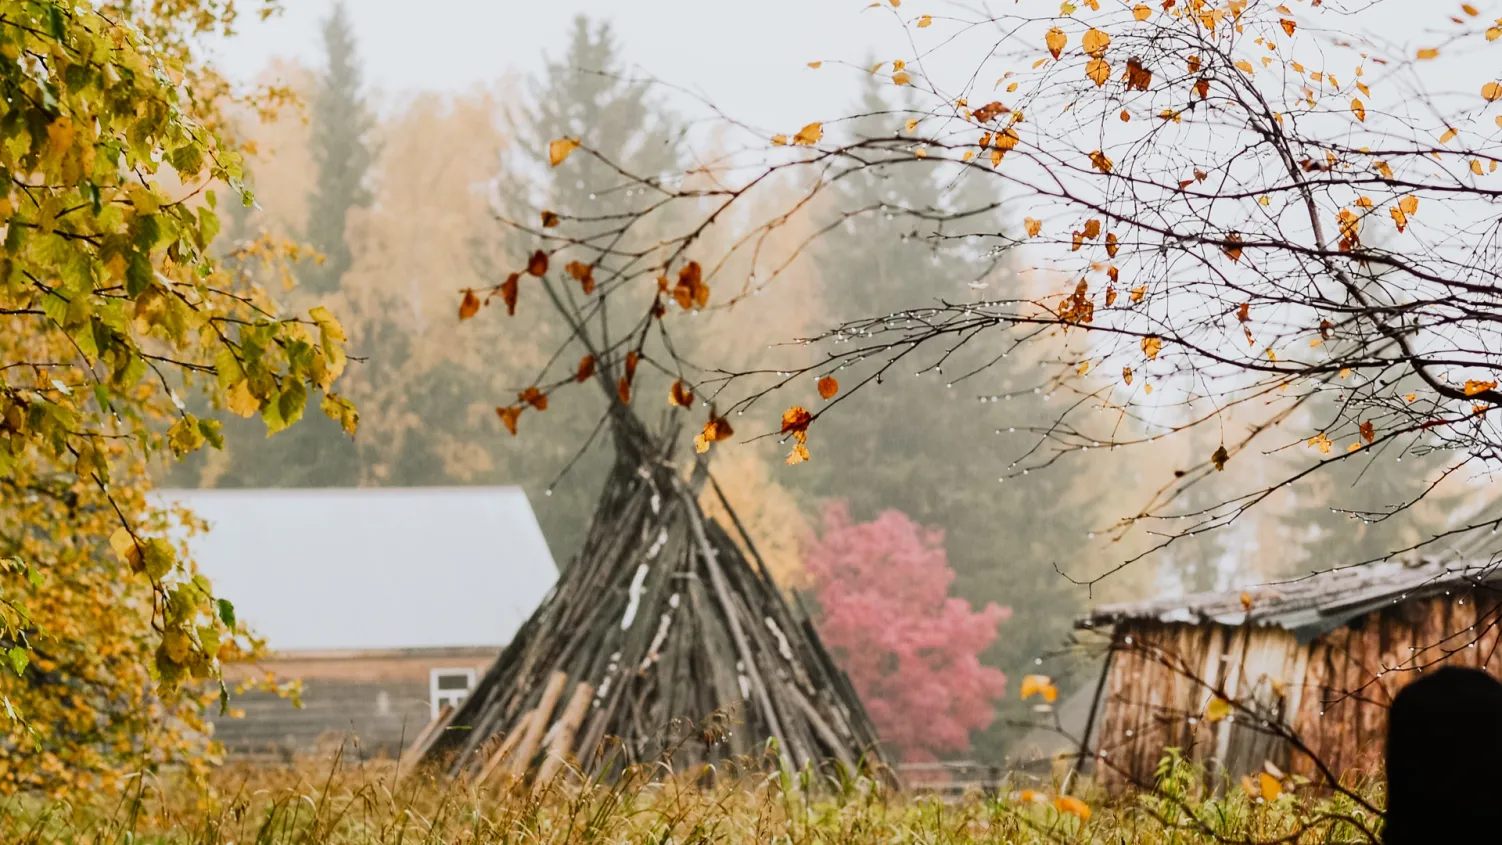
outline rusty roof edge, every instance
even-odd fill
[[[1257,614],[1255,605],[1250,613],[1239,605],[1242,591],[1204,592],[1173,598],[1101,605],[1076,618],[1075,629],[1106,627],[1128,621],[1149,619],[1194,624],[1213,623],[1235,627],[1246,623],[1279,627],[1294,631],[1329,630],[1383,606],[1460,583],[1482,584],[1502,577],[1498,564],[1469,562],[1457,564],[1395,565],[1367,574],[1355,569],[1337,569],[1316,575],[1304,582],[1249,588],[1252,592],[1288,587],[1280,596],[1288,607],[1279,608],[1277,602],[1266,607],[1266,614]]]

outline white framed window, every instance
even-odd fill
[[[430,671],[430,701],[432,718],[436,719],[445,707],[458,707],[469,695],[476,683],[476,671],[472,668],[435,668]]]

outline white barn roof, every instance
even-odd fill
[[[505,645],[557,580],[556,566],[524,492],[516,487],[261,489],[161,490],[159,500],[186,505],[211,528],[187,540],[192,556],[213,583],[216,595],[231,600],[242,619],[276,651]]]

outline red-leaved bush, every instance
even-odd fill
[[[1004,694],[1006,676],[997,669],[981,665],[977,657],[996,639],[998,625],[1010,616],[1010,609],[991,604],[977,612],[964,600],[947,595],[955,573],[948,566],[941,530],[922,527],[897,510],[887,510],[871,522],[853,523],[845,503],[826,506],[821,535],[807,541],[803,560],[821,611],[815,626],[853,683],[885,743],[905,761],[931,761],[938,754],[968,750],[970,731],[987,727],[994,717],[992,703]]]

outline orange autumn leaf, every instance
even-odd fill
[[[636,373],[640,358],[639,352],[632,350],[627,353],[625,360],[625,379],[633,381]]]
[[[548,402],[547,395],[535,386],[531,386],[518,394],[518,400],[530,405],[538,411],[545,411],[548,406]]]
[[[678,407],[691,407],[694,397],[694,393],[686,388],[681,380],[675,380],[670,389],[669,400],[670,405]]]
[[[481,302],[472,289],[466,289],[459,310],[459,320],[465,320],[474,317],[479,311],[481,306]]]
[[[595,357],[590,354],[586,354],[581,359],[578,364],[574,378],[576,382],[582,383],[591,377],[595,371]]]
[[[619,399],[622,404],[629,404],[631,396],[631,382],[625,377],[618,378],[617,393]]]
[[[1041,221],[1027,216],[1024,220],[1024,228],[1029,237],[1036,237],[1041,231]]]
[[[1130,303],[1141,303],[1145,297],[1147,287],[1143,285],[1131,289]]]
[[[916,24],[917,28],[925,28],[931,25],[933,16],[926,14],[919,18]]]
[[[1111,173],[1113,164],[1110,158],[1105,155],[1101,150],[1095,150],[1090,155],[1090,159],[1093,166],[1103,173]]]
[[[1223,250],[1228,257],[1234,262],[1238,262],[1242,254],[1242,239],[1238,232],[1231,232],[1227,236]]]
[[[497,407],[496,412],[501,422],[514,437],[517,433],[517,424],[521,411],[521,407]]]
[[[549,260],[547,254],[541,250],[538,250],[533,253],[528,262],[527,272],[536,277],[540,277],[545,275],[549,266]]]
[[[1096,28],[1092,28],[1083,36],[1082,46],[1086,54],[1095,58],[1101,58],[1111,43],[1111,37],[1105,32]]]
[[[1140,344],[1142,350],[1149,360],[1155,360],[1162,348],[1162,341],[1160,337],[1156,336],[1148,336],[1141,339]]]
[[[1144,67],[1138,58],[1134,56],[1128,59],[1124,80],[1128,91],[1133,90],[1147,91],[1151,84],[1152,72]],[[1123,110],[1124,119],[1127,115]]]
[[[1056,701],[1058,693],[1057,689],[1050,677],[1045,675],[1033,674],[1024,677],[1021,684],[1020,695],[1024,701],[1034,695],[1039,695],[1046,701],[1050,703]]]
[[[1110,78],[1110,64],[1103,59],[1098,57],[1090,60],[1086,66],[1086,76],[1094,82],[1098,87],[1102,87]]]
[[[810,453],[806,446],[802,443],[797,443],[787,456],[785,460],[786,464],[791,465],[796,465],[810,460]]]
[[[1488,391],[1498,388],[1498,381],[1483,381],[1471,379],[1466,381],[1463,388],[1465,396],[1470,397]]]
[[[592,266],[578,261],[572,261],[565,268],[569,275],[581,283],[582,291],[586,296],[592,294],[595,288],[595,281],[592,274],[593,270]]]
[[[1152,12],[1151,8],[1146,5],[1139,4],[1133,7],[1133,14],[1136,21],[1144,21],[1151,17]]]
[[[1489,81],[1482,86],[1481,91],[1482,97],[1488,102],[1494,102],[1502,98],[1502,85],[1495,81]]]
[[[1287,35],[1291,36],[1295,33],[1296,27],[1296,21],[1285,18],[1280,20],[1280,24]]]
[[[780,432],[785,435],[790,434],[800,443],[806,442],[807,428],[812,419],[810,412],[800,406],[792,406],[784,412]]]
[[[1417,51],[1416,58],[1422,60],[1430,60],[1438,57],[1439,51],[1434,48],[1422,48]]]
[[[1113,258],[1117,255],[1119,248],[1118,238],[1115,233],[1108,233],[1106,237],[1106,251],[1108,256]]]
[[[838,382],[833,376],[824,376],[817,381],[817,388],[821,398],[828,400],[834,397],[838,392],[840,387]]]
[[[814,122],[806,125],[795,134],[791,142],[796,145],[813,145],[819,142],[823,138],[822,122]]]
[[[518,300],[520,274],[512,272],[500,287],[502,298],[507,308],[508,316],[514,316]]]
[[[1089,820],[1091,813],[1089,806],[1079,799],[1071,796],[1059,796],[1054,803],[1055,808],[1062,813],[1072,814],[1083,820]]]
[[[716,415],[712,408],[709,419],[705,424],[700,434],[696,435],[694,443],[696,451],[700,453],[706,452],[712,443],[727,439],[733,435],[733,430],[727,419]]]
[[[545,228],[552,228],[558,226],[560,221],[559,217],[555,212],[548,210],[544,210],[540,213],[541,221],[541,225]]]
[[[1359,431],[1363,439],[1370,443],[1374,441],[1376,436],[1374,424],[1369,420],[1359,423]]]
[[[1063,49],[1067,43],[1067,36],[1062,30],[1057,27],[1050,28],[1045,36],[1045,43],[1049,51],[1055,59],[1059,58]]]
[[[685,310],[705,307],[711,290],[702,280],[702,269],[697,261],[691,261],[680,270],[677,283],[673,290],[674,300]]]
[[[550,166],[555,167],[561,164],[580,144],[579,138],[563,137],[550,141],[548,150]]]
[[[1353,98],[1350,104],[1350,109],[1354,116],[1360,121],[1364,122],[1366,115],[1364,104],[1359,98]]]
[[[1122,374],[1123,380],[1126,385],[1131,385],[1133,380],[1133,370],[1129,367],[1123,367]]]

